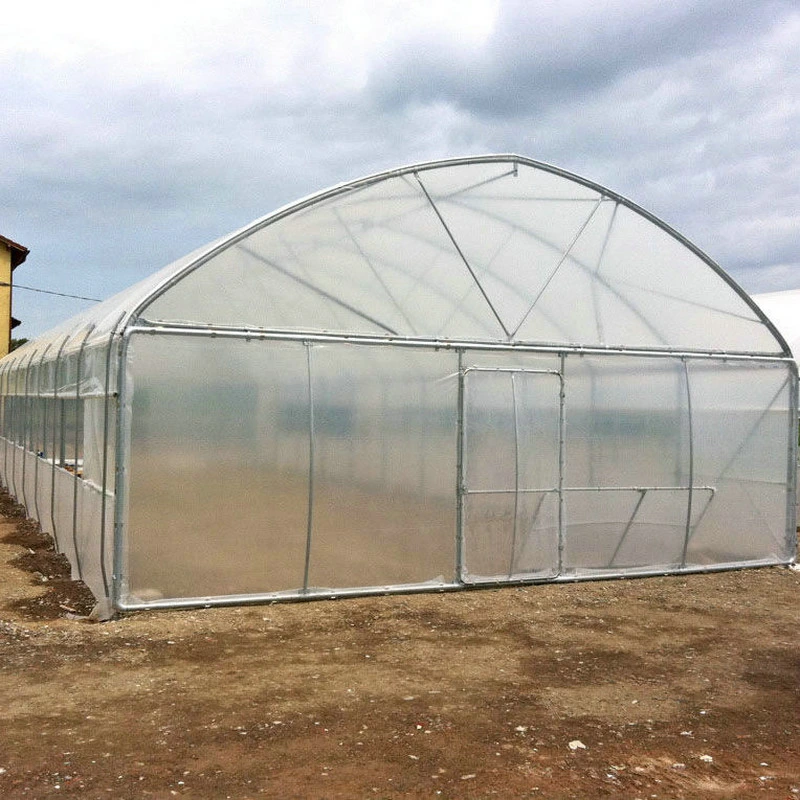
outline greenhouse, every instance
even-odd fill
[[[720,267],[667,225],[613,191],[553,167],[511,154],[422,163],[336,186],[281,209],[187,256],[0,360],[0,470],[4,484],[37,520],[107,610],[208,605],[712,570],[792,562],[794,556],[797,369],[787,345],[772,323]]]

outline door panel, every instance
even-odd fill
[[[553,576],[558,574],[560,497],[559,459],[561,378],[554,370],[496,369],[468,369],[464,374],[462,517],[463,532],[461,578],[466,584]]]

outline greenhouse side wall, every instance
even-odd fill
[[[110,597],[113,549],[115,396],[108,388],[116,385],[116,361],[108,347],[117,348],[108,342],[86,346],[91,330],[64,336],[17,359],[7,359],[0,375],[1,415],[0,473],[8,490],[26,509],[27,515],[39,522],[42,530],[52,536],[57,550],[69,558],[73,578],[83,580],[99,600]]]

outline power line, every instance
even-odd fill
[[[90,301],[95,302],[102,302],[101,299],[65,293],[37,288],[19,284],[12,284],[0,281],[0,286],[12,286],[16,289],[22,289],[45,294]]]

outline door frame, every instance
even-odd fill
[[[459,353],[458,414],[457,467],[457,508],[456,581],[462,585],[477,583],[466,579],[464,557],[465,553],[464,542],[465,497],[476,492],[470,491],[466,484],[465,458],[467,437],[467,427],[465,420],[467,377],[469,373],[503,373],[511,375],[512,387],[515,452],[516,456],[515,471],[516,478],[514,523],[516,530],[517,518],[516,505],[520,494],[526,491],[519,488],[519,425],[513,379],[514,374],[527,374],[557,377],[558,381],[558,476],[556,491],[558,498],[558,532],[556,573],[547,580],[554,580],[562,574],[563,568],[565,541],[565,500],[564,496],[565,462],[565,381],[564,377],[565,355],[560,353],[560,369],[550,369],[519,367],[463,366],[463,353]]]

